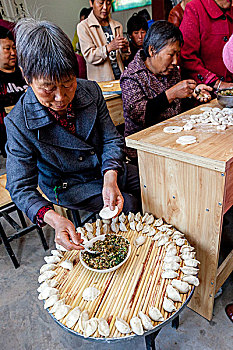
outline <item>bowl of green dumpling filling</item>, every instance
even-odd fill
[[[226,89],[222,89],[217,92],[217,99],[219,104],[224,107],[231,108],[233,107],[233,88],[228,88]]]
[[[103,273],[109,272],[113,271],[117,269],[125,263],[129,257],[131,252],[131,247],[129,241],[124,237],[120,235],[114,234],[106,234],[95,237],[88,242],[89,248],[91,250],[97,252],[97,254],[92,254],[86,251],[80,251],[80,261],[83,266],[88,269],[92,271]]]

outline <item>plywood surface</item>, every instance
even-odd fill
[[[176,134],[168,134],[163,132],[164,127],[177,125],[182,127],[187,119],[186,115],[203,113],[200,109],[202,105],[184,113],[132,135],[126,138],[126,142],[127,146],[174,159],[180,160],[189,163],[220,171],[224,171],[229,167],[233,159],[233,126],[228,126],[225,131],[218,131],[215,126],[208,126],[208,124],[203,124],[198,126],[194,126],[194,129],[189,131],[182,131]],[[197,140],[197,143],[184,146],[176,143],[176,139],[184,135],[189,135],[196,136]],[[213,100],[206,106],[222,108],[218,105],[217,100]]]
[[[5,188],[6,184],[6,174],[0,176],[0,206],[3,206],[10,203],[12,201],[9,193]]]
[[[110,116],[115,126],[119,125],[124,124],[123,109],[123,103],[121,97],[122,96],[118,96],[113,99],[106,100],[107,107],[109,111]]]
[[[176,160],[155,155],[147,152],[139,151],[139,169],[141,185],[143,206],[143,210],[151,212],[158,217],[162,216],[167,221],[174,225],[186,235],[189,241],[195,248],[197,252],[197,259],[201,261],[200,278],[200,285],[195,292],[190,304],[192,308],[207,319],[211,320],[215,291],[215,289],[222,224],[225,177],[219,172]]]

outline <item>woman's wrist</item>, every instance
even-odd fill
[[[173,88],[171,88],[165,91],[167,99],[169,103],[169,104],[174,101],[175,97],[176,98],[174,93]]]

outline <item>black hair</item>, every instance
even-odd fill
[[[92,10],[92,7],[88,8],[85,8],[85,7],[81,9],[80,13],[79,17],[80,15],[80,20],[83,15],[85,20],[87,17],[88,17]]]
[[[78,76],[78,63],[70,40],[66,34],[56,25],[47,21],[37,21],[31,18],[20,19],[15,28],[16,34],[16,46],[18,58],[18,64],[22,69],[25,77],[29,84],[31,84],[33,79],[46,78],[53,81],[60,80],[63,78],[73,76]]]
[[[173,24],[167,21],[163,20],[159,20],[159,21],[154,22],[148,30],[144,39],[143,44],[143,49],[146,56],[147,57],[149,57],[149,46],[153,47],[156,53],[158,53],[168,44],[178,41],[181,47],[183,44],[183,36],[179,28],[177,27]]]
[[[150,14],[149,13],[147,9],[144,9],[140,11],[139,10],[138,15],[144,18],[148,21],[151,20]]]
[[[0,39],[5,39],[7,38],[12,41],[15,42],[14,37],[11,31],[8,29],[2,26],[0,26]]]
[[[132,35],[133,31],[137,31],[141,29],[145,30],[146,32],[148,29],[148,24],[146,20],[142,17],[136,13],[131,16],[133,17],[130,17],[127,23],[127,33],[128,35]]]

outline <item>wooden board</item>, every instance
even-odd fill
[[[134,134],[126,138],[126,146],[170,158],[183,161],[192,164],[207,168],[224,172],[230,167],[233,160],[233,126],[228,126],[225,131],[219,131],[213,126],[208,126],[207,124],[196,126],[191,131],[185,131],[175,134],[167,134],[163,132],[164,126],[183,126],[187,115],[203,113],[200,109],[203,106],[199,106],[182,114]],[[184,146],[176,143],[176,139],[184,135],[191,135],[197,137],[197,143]],[[221,108],[218,104],[216,100],[210,102],[208,106]]]
[[[112,93],[117,92],[115,91],[120,92],[121,92],[120,81],[118,80],[112,80],[114,81],[98,82],[97,82],[101,89],[103,93],[107,92]]]
[[[8,189],[7,191],[5,187],[6,185],[6,174],[0,176],[0,206],[3,206],[12,202],[10,195],[8,191]]]
[[[110,116],[115,126],[122,125],[120,124],[124,124],[123,107],[123,103],[120,95],[114,98],[115,99],[106,100],[107,107],[109,111]]]
[[[157,241],[153,241],[150,236],[144,245],[137,249],[133,243],[136,237],[140,235],[137,231],[133,231],[129,229],[128,232],[119,232],[130,241],[132,250],[130,257],[125,264],[115,271],[108,273],[99,273],[93,272],[84,268],[79,261],[79,254],[77,251],[65,252],[63,260],[68,259],[74,261],[75,266],[71,272],[59,267],[55,270],[58,274],[55,278],[59,283],[59,287],[60,298],[65,298],[67,304],[73,308],[79,306],[83,312],[85,308],[89,313],[89,317],[105,318],[110,324],[110,337],[118,338],[127,336],[118,332],[115,326],[115,322],[116,316],[122,317],[127,322],[141,310],[148,315],[148,311],[149,305],[157,307],[162,313],[166,321],[171,315],[163,310],[162,304],[165,293],[166,287],[172,280],[161,278],[163,259],[165,254],[165,250],[164,246],[157,248]],[[87,302],[81,297],[84,289],[93,285],[102,292],[96,300]],[[175,303],[176,308],[180,308],[190,294],[193,286],[188,294],[181,294],[182,303]],[[82,334],[77,323],[72,329],[78,333]],[[93,337],[100,337],[97,330]],[[65,326],[66,317],[61,321]],[[180,279],[183,275],[179,269]],[[156,326],[158,322],[151,322]],[[179,246],[176,250],[179,251]]]
[[[139,161],[139,170],[142,193],[143,210],[151,212],[157,217],[163,216],[166,221],[171,223],[184,233],[189,241],[195,248],[197,252],[197,259],[201,261],[200,278],[200,285],[196,291],[189,305],[200,314],[208,319],[212,319],[212,313],[215,291],[216,275],[221,237],[221,232],[223,212],[223,204],[225,180],[225,174],[212,170],[185,163],[178,160],[160,156],[142,151],[138,151]]]

